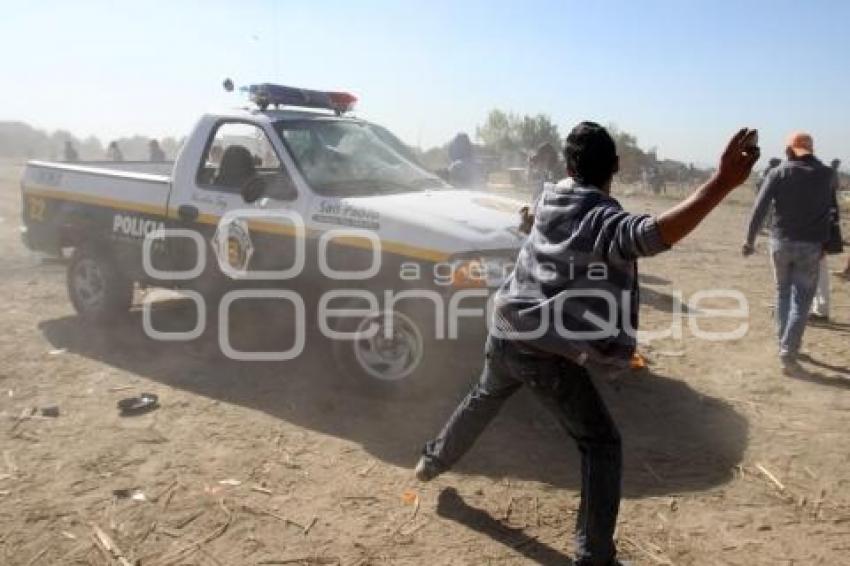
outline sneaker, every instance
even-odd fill
[[[796,377],[802,372],[802,368],[796,358],[787,357],[783,357],[780,361],[782,368],[783,373],[788,376],[792,377]]]
[[[441,474],[444,470],[434,461],[436,460],[424,455],[420,457],[420,458],[414,470],[415,476],[420,482],[427,482],[432,480]]]
[[[816,323],[829,323],[829,317],[830,316],[816,313],[810,313],[808,317],[809,321]]]

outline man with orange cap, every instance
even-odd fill
[[[808,315],[818,283],[819,263],[830,235],[831,211],[834,201],[834,171],[815,157],[813,137],[805,132],[795,132],[789,136],[786,145],[786,161],[769,173],[757,197],[751,217],[746,241],[742,250],[745,257],[753,254],[755,239],[769,209],[773,204],[774,219],[771,229],[770,246],[777,291],[775,320],[778,332],[780,361],[786,373],[793,374],[799,370],[797,359]]]

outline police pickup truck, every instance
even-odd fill
[[[90,162],[65,163],[29,161],[22,177],[23,239],[30,249],[51,254],[72,253],[66,278],[69,297],[79,316],[99,324],[129,312],[138,288],[146,316],[152,289],[175,288],[198,305],[197,326],[182,332],[167,332],[148,327],[151,317],[143,317],[151,338],[174,340],[196,340],[215,316],[219,327],[219,344],[224,354],[239,360],[286,360],[301,354],[307,334],[319,334],[333,342],[329,350],[345,372],[394,389],[429,377],[427,362],[447,355],[445,351],[472,337],[476,359],[485,329],[485,306],[488,295],[509,273],[524,235],[518,230],[520,201],[482,192],[455,189],[420,165],[412,151],[385,128],[347,114],[357,99],[348,93],[315,91],[261,83],[247,88],[255,107],[202,116],[172,163]],[[247,351],[235,348],[221,326],[234,302],[255,299],[280,301],[291,305],[294,344],[283,351]]]

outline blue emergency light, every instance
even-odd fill
[[[293,106],[333,110],[337,115],[350,111],[357,101],[357,97],[349,93],[311,90],[266,83],[250,85],[239,89],[249,94],[250,98],[261,110],[265,110],[270,106]]]

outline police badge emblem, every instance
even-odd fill
[[[211,243],[221,270],[232,277],[246,274],[254,249],[247,223],[240,219],[233,219],[227,222],[219,224]]]

